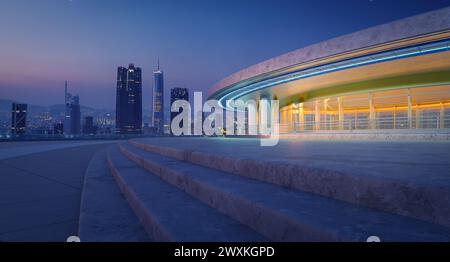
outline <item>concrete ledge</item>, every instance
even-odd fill
[[[193,196],[212,207],[248,226],[272,240],[277,241],[365,241],[370,234],[375,234],[382,237],[386,241],[434,241],[446,241],[450,239],[450,233],[448,229],[409,218],[384,213],[353,205],[317,195],[291,190],[255,180],[242,177],[155,154],[147,152],[132,146],[123,144],[120,148],[121,152],[137,164],[171,184]]]
[[[150,152],[219,170],[285,187],[312,193],[396,214],[414,218],[450,227],[450,191],[447,187],[420,185],[400,180],[362,176],[325,169],[274,161],[262,161],[251,159],[245,159],[201,152],[197,151],[164,147],[141,142],[136,140],[129,140],[130,144]]]
[[[102,150],[94,155],[86,171],[80,207],[79,230],[78,235],[82,242],[145,242],[150,240],[122,194],[113,178],[109,172],[108,166],[106,160],[106,151]]]
[[[446,31],[450,29],[450,8],[448,7],[442,9],[436,10],[373,27],[338,37],[302,48],[281,55],[243,69],[221,80],[208,90],[208,99],[215,94],[225,90],[244,81],[256,80],[261,81],[257,76],[265,76],[271,73],[298,65],[354,51],[378,46],[382,46],[390,43],[428,34],[442,31]]]

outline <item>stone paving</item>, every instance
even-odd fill
[[[77,235],[80,210],[80,203],[84,175],[93,155],[115,142],[100,141],[80,142],[71,141],[66,143],[62,142],[32,142],[0,143],[0,241],[64,241],[69,235]],[[166,147],[209,153],[242,159],[253,159],[261,161],[274,161],[279,163],[294,164],[350,173],[363,177],[369,176],[385,179],[396,179],[407,185],[423,185],[441,189],[447,192],[450,186],[450,142],[443,141],[439,142],[351,141],[306,141],[296,138],[282,139],[276,147],[259,147],[260,139],[250,138],[213,137],[209,138],[148,138],[135,140],[145,143]]]
[[[0,159],[4,159],[24,155],[43,152],[58,149],[76,147],[85,145],[100,144],[111,143],[111,141],[32,141],[28,142],[0,142]]]
[[[67,237],[78,233],[78,221],[83,179],[86,169],[93,154],[98,150],[109,144],[96,143],[89,145],[85,143],[63,143],[31,142],[28,149],[27,143],[17,144],[17,148],[12,144],[2,144],[1,154],[5,159],[0,160],[0,241],[65,241]],[[6,154],[10,148],[13,154]]]
[[[422,185],[429,185],[450,187],[450,141],[421,141],[417,142],[407,141],[308,141],[294,138],[290,139],[281,139],[276,147],[261,147],[259,139],[249,138],[211,137],[207,138],[193,137],[188,139],[180,137],[181,138],[151,138],[136,140],[156,145],[182,149],[188,149],[196,151],[246,159],[266,160],[289,163],[338,171],[354,173],[363,176],[373,176],[394,179],[407,180],[411,183],[418,183]]]

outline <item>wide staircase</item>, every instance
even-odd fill
[[[86,174],[80,214],[79,234],[82,241],[268,241],[365,241],[371,236],[377,236],[383,241],[450,241],[450,228],[440,215],[435,221],[422,216],[421,205],[413,205],[407,211],[373,205],[367,202],[341,198],[338,193],[323,192],[321,183],[310,184],[306,187],[294,186],[300,184],[286,182],[284,167],[274,163],[260,163],[263,167],[254,162],[198,152],[154,145],[146,140],[130,140],[110,147],[93,158]],[[268,165],[273,176],[267,174]]]

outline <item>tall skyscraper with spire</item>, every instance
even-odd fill
[[[159,58],[158,61],[158,65],[157,70],[153,71],[154,76],[153,97],[153,125],[156,129],[157,134],[161,135],[164,134],[164,77],[163,73],[160,69]]]
[[[116,134],[142,134],[142,73],[141,68],[133,66],[135,64],[130,64],[128,68],[122,67],[118,67],[117,76],[116,101]]]

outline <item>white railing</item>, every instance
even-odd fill
[[[438,115],[430,116],[414,116],[410,118],[403,116],[395,116],[397,117],[388,116],[375,118],[371,120],[366,116],[358,116],[361,118],[347,118],[342,121],[336,120],[327,120],[317,121],[311,120],[300,123],[299,122],[288,125],[289,124],[280,124],[280,133],[296,133],[322,131],[342,131],[365,130],[395,130],[418,129],[450,129],[450,115],[446,114],[443,118]],[[248,124],[240,131],[244,134],[248,135],[249,126]],[[257,132],[259,135],[259,126],[253,126],[252,130],[258,130]],[[235,126],[235,132],[237,132],[237,128]]]
[[[393,129],[417,129],[422,128],[431,129],[450,128],[450,116],[446,116],[442,118],[439,116],[424,116],[408,118],[409,117],[381,117],[373,119],[366,118],[354,119],[356,118],[345,119],[341,121],[337,120],[307,121],[302,122],[304,123],[293,123],[292,126],[288,125],[281,125],[281,133],[301,132],[331,130],[369,130],[374,129],[378,130]]]

